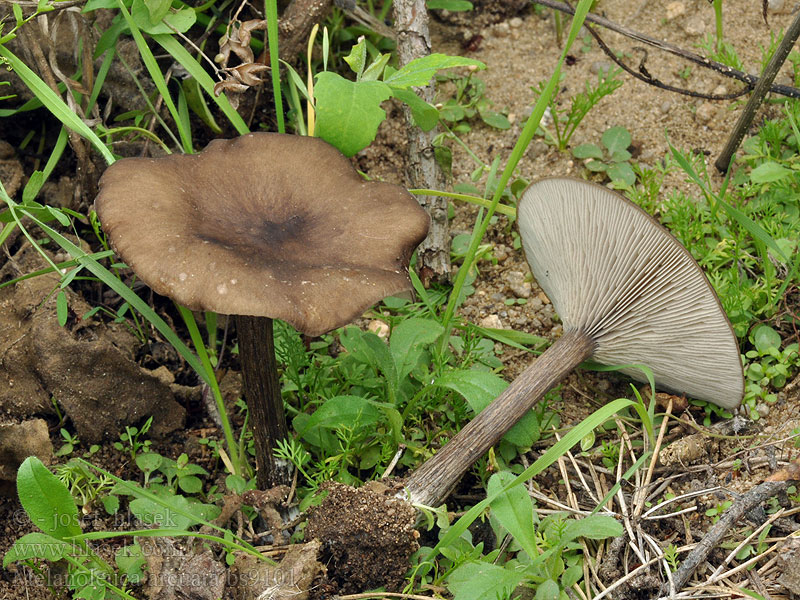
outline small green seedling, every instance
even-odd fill
[[[611,180],[613,187],[618,188],[632,187],[636,181],[636,176],[630,164],[631,154],[628,149],[631,143],[631,136],[627,129],[618,125],[605,131],[601,139],[601,146],[593,144],[582,144],[574,148],[572,152],[576,158],[586,161],[583,165],[591,172],[603,172]]]
[[[136,459],[137,454],[148,451],[152,441],[142,439],[144,435],[148,432],[152,424],[152,417],[150,417],[140,429],[134,426],[126,426],[125,432],[120,434],[120,441],[114,443],[114,448],[119,451],[128,451],[132,461]]]
[[[781,338],[777,331],[765,324],[760,324],[753,329],[749,337],[754,349],[745,353],[743,360],[747,361],[744,368],[746,381],[745,397],[743,401],[753,419],[760,418],[756,409],[757,404],[765,402],[770,404],[776,401],[777,397],[773,390],[778,390],[784,387],[788,379],[800,365],[800,357],[797,343],[788,344],[781,350]]]
[[[616,77],[621,73],[621,69],[609,69],[600,71],[596,84],[593,85],[587,80],[585,90],[575,95],[568,110],[561,108],[556,95],[552,96],[548,105],[552,119],[552,131],[540,125],[540,132],[544,135],[547,142],[552,143],[561,151],[565,151],[569,145],[572,136],[581,122],[590,111],[603,98],[611,94],[624,83]],[[534,92],[540,94],[544,88],[544,82],[537,88],[533,88]]]

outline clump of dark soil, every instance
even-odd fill
[[[320,539],[322,543],[319,560],[328,567],[328,582],[335,584],[340,593],[353,593],[383,587],[391,591],[399,589],[409,568],[409,558],[419,547],[419,533],[414,529],[417,513],[411,505],[394,496],[396,491],[376,481],[357,489],[330,481],[322,487],[329,493],[322,504],[314,509],[309,516],[305,539]],[[323,585],[326,590],[330,591],[329,586]]]

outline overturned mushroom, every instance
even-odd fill
[[[440,504],[464,472],[542,398],[545,393],[584,360],[591,358],[604,364],[647,364],[652,370],[658,386],[732,409],[739,405],[745,388],[737,343],[728,320],[710,284],[688,251],[668,232],[635,204],[602,186],[575,179],[549,178],[530,185],[519,202],[518,223],[524,249],[536,280],[550,298],[564,325],[564,334],[484,410],[407,480],[405,492],[411,502],[431,506]],[[642,380],[639,369],[622,369],[624,373]]]
[[[307,335],[315,336],[349,323],[377,300],[410,288],[407,270],[411,253],[427,233],[428,217],[409,193],[397,185],[365,182],[338,151],[320,139],[258,132],[230,140],[215,140],[197,155],[175,155],[157,159],[130,158],[116,162],[103,175],[95,205],[101,224],[116,252],[151,289],[188,308],[235,315],[246,397],[255,438],[259,487],[268,487],[285,481],[285,475],[277,470],[272,452],[273,444],[287,435],[272,339],[272,319],[283,319]]]

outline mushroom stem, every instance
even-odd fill
[[[432,457],[413,473],[406,482],[405,492],[410,503],[436,507],[441,504],[466,470],[491,447],[540,400],[549,390],[578,365],[593,354],[595,343],[589,334],[581,330],[568,330],[529,367],[499,396]]]
[[[278,462],[273,453],[277,441],[286,439],[288,435],[274,349],[273,330],[273,322],[271,318],[236,315],[236,322],[245,398],[248,407],[250,424],[254,438],[257,472],[257,485],[260,490],[291,482],[290,470]]]

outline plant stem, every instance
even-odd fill
[[[275,356],[272,319],[266,317],[240,316],[236,317],[236,324],[245,395],[255,444],[258,488],[264,490],[278,485],[291,483],[290,470],[278,462],[273,453],[278,441],[288,438],[288,431],[284,412]]]
[[[233,435],[233,430],[229,421],[226,408],[221,394],[214,370],[211,364],[204,344],[192,311],[175,303],[186,325],[198,356],[206,375],[206,379],[212,391],[220,418],[227,447],[234,470],[234,474],[242,475],[243,467],[238,445]]]
[[[545,393],[582,362],[591,356],[594,349],[594,342],[588,334],[579,330],[569,330],[528,368],[499,396],[431,458],[412,474],[406,483],[405,490],[411,503],[432,506],[441,504],[466,470],[491,447],[543,397]]]

